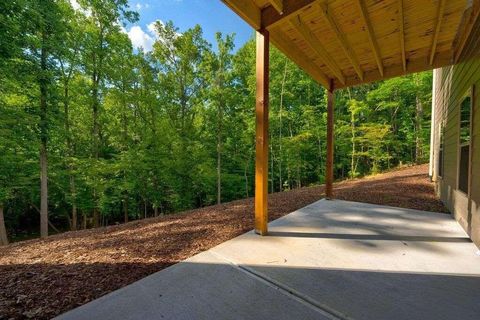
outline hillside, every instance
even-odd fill
[[[49,318],[92,300],[241,234],[251,229],[253,224],[253,198],[202,208],[160,218],[153,218],[105,228],[72,232],[50,237],[46,240],[31,240],[12,244],[0,249],[0,319],[19,318]],[[424,210],[445,212],[445,208],[436,198],[427,174],[428,165],[409,167],[362,179],[335,183],[335,196],[340,199],[403,207]],[[321,198],[323,191],[323,185],[272,194],[269,199],[270,220],[274,220]]]

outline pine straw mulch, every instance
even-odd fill
[[[253,224],[253,198],[202,208],[160,218],[153,218],[105,228],[64,233],[44,240],[33,240],[16,243],[0,249],[0,319],[49,318],[81,305],[162,269],[250,230]],[[428,165],[409,167],[362,179],[340,182],[335,185],[335,198],[432,211],[446,212],[441,202],[437,200],[427,174]],[[270,195],[269,200],[270,221],[278,218],[322,198],[323,186],[316,186]]]

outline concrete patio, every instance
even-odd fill
[[[251,231],[225,243],[62,315],[57,319],[437,319],[480,319],[480,255],[463,230],[450,215],[343,201],[320,200],[269,224],[269,236],[261,237]]]

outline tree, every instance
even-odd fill
[[[135,65],[135,59],[131,42],[126,34],[117,33],[113,42],[115,46],[112,46],[115,54],[110,57],[112,69],[110,73],[113,87],[109,92],[109,101],[104,104],[111,103],[113,107],[119,109],[118,116],[116,129],[121,131],[116,134],[120,139],[116,143],[116,147],[121,151],[120,158],[132,156],[128,152],[132,145],[131,140],[130,126],[132,105],[134,105],[133,92],[135,77],[134,69]],[[123,168],[121,168],[123,179],[121,186],[124,187],[120,190],[122,201],[124,216],[124,222],[128,222],[129,218],[129,192],[131,192],[132,184],[127,179],[127,172],[130,165],[129,161],[119,161],[119,164],[123,164]]]
[[[415,106],[416,104],[415,113],[415,163],[419,164],[426,161],[427,150],[424,150],[424,142],[428,132],[426,134],[424,127],[425,118],[424,113],[424,105],[431,103],[431,91],[432,78],[431,73],[421,73],[412,75],[412,79],[415,87]]]
[[[358,175],[357,169],[358,165],[357,148],[356,144],[358,139],[357,134],[357,116],[364,110],[365,106],[363,103],[354,99],[350,99],[348,105],[351,116],[350,122],[351,130],[351,152],[350,175],[351,178],[356,178]]]
[[[157,60],[157,64],[159,71],[159,85],[163,88],[161,100],[165,102],[164,109],[169,121],[169,125],[173,130],[174,140],[172,144],[172,156],[176,161],[171,168],[177,177],[174,187],[181,196],[180,208],[190,208],[194,206],[201,206],[206,200],[204,195],[205,191],[206,182],[211,180],[212,174],[210,167],[204,160],[209,155],[199,144],[197,127],[195,122],[197,114],[201,112],[205,95],[205,59],[209,46],[202,36],[202,31],[199,25],[180,34],[171,21],[165,24],[157,21],[154,26],[159,39],[154,43],[153,58]]]
[[[28,30],[29,37],[27,40],[27,50],[26,58],[31,64],[32,71],[35,76],[38,88],[39,121],[38,125],[40,145],[39,150],[40,176],[40,234],[43,239],[48,236],[48,161],[47,152],[49,137],[49,130],[48,107],[54,105],[54,100],[52,92],[54,90],[53,81],[53,77],[56,67],[52,60],[55,51],[60,47],[61,31],[61,16],[58,3],[52,0],[48,0],[41,3],[32,2],[26,11],[26,18],[29,19]]]
[[[222,203],[222,159],[225,122],[224,115],[227,105],[231,103],[233,74],[232,73],[232,62],[233,56],[232,51],[234,47],[234,35],[226,35],[224,39],[221,33],[216,32],[217,52],[211,52],[210,56],[208,60],[209,68],[208,72],[209,76],[208,80],[210,83],[209,92],[211,104],[216,110],[215,119],[216,117],[216,142],[217,164],[217,204]]]
[[[72,78],[79,72],[81,51],[85,40],[83,36],[86,33],[83,27],[85,20],[83,16],[75,12],[69,2],[61,2],[61,11],[63,19],[68,23],[69,31],[63,33],[63,45],[59,49],[56,56],[59,66],[59,85],[63,92],[62,99],[64,116],[65,156],[65,162],[69,183],[69,190],[68,199],[71,206],[71,217],[70,226],[71,230],[76,230],[78,226],[76,191],[76,183],[74,159],[75,157],[75,145],[72,137],[70,109]]]
[[[106,79],[107,59],[113,52],[109,47],[113,38],[112,36],[121,31],[118,22],[124,20],[131,22],[138,20],[138,14],[132,11],[128,11],[128,0],[83,0],[79,2],[83,10],[90,12],[86,25],[87,41],[85,48],[84,61],[86,72],[91,76],[91,97],[92,119],[92,156],[95,161],[98,161],[101,155],[101,148],[102,136],[100,120],[101,104],[101,96]],[[95,185],[93,191],[93,199],[94,203],[93,214],[93,226],[99,227],[98,195]]]
[[[0,119],[0,131],[2,138],[11,133],[10,126],[9,112],[7,112],[7,103],[5,97],[13,89],[12,86],[13,79],[8,76],[12,71],[11,59],[21,55],[21,46],[15,35],[21,28],[20,20],[21,4],[14,2],[2,2],[0,5],[0,95],[0,113],[2,116]],[[0,152],[2,155],[2,161],[0,161],[0,245],[4,245],[8,244],[8,239],[4,216],[4,208],[5,202],[9,197],[11,190],[9,183],[9,167],[12,160],[7,152],[6,140],[0,138]]]
[[[37,235],[39,211],[43,234],[55,224],[60,230],[95,227],[162,215],[251,196],[254,186],[255,132],[255,43],[253,39],[233,52],[234,35],[216,34],[216,44],[208,44],[199,25],[181,32],[172,22],[155,24],[155,41],[152,52],[134,48],[122,24],[135,21],[139,15],[130,11],[126,0],[79,0],[75,10],[69,0],[19,0],[0,3],[0,155],[0,212],[0,242],[17,240],[19,232]],[[428,151],[427,139],[431,82],[431,73],[422,73],[336,91],[335,177],[340,179],[374,173],[404,163],[423,162]],[[324,90],[278,50],[272,46],[270,78],[270,150],[269,167],[270,193],[324,182],[326,138],[326,95]],[[40,162],[42,183],[38,177]]]

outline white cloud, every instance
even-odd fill
[[[165,23],[161,20],[158,19],[154,21],[147,25],[147,28],[151,34],[155,36],[155,37],[157,40],[159,36],[157,31],[156,30],[155,24],[158,22],[159,23],[163,26],[165,26]],[[183,34],[179,32],[175,32],[175,35],[178,37],[182,35]]]
[[[142,48],[146,51],[151,51],[154,41],[154,37],[150,34],[149,33],[144,31],[140,26],[132,26],[128,32],[127,31],[128,36],[132,42],[133,46],[137,48]]]
[[[121,31],[128,35],[132,43],[135,48],[142,48],[148,52],[152,50],[154,42],[157,40],[163,43],[162,39],[159,39],[159,36],[156,30],[155,25],[157,22],[164,26],[164,22],[160,20],[155,20],[147,25],[145,30],[141,27],[137,25],[132,26],[129,30],[126,29],[122,26],[120,26]],[[177,33],[177,36],[182,35],[179,33]],[[145,4],[144,8],[148,7]]]
[[[151,23],[147,25],[147,30],[148,28],[149,32],[154,34],[156,33],[155,28],[155,22],[151,22]]]
[[[158,36],[158,34],[155,27],[155,25],[158,21],[161,25],[165,25],[164,24],[161,20],[157,20],[155,21],[154,21],[147,25],[147,28],[150,33],[156,36]]]
[[[128,32],[124,26],[117,22],[117,24],[119,27],[121,32],[125,34],[128,34]]]
[[[136,4],[132,6],[138,11],[142,10],[143,9],[147,9],[151,6],[147,3],[143,3],[143,4],[139,2],[136,2],[138,3],[134,3]]]

